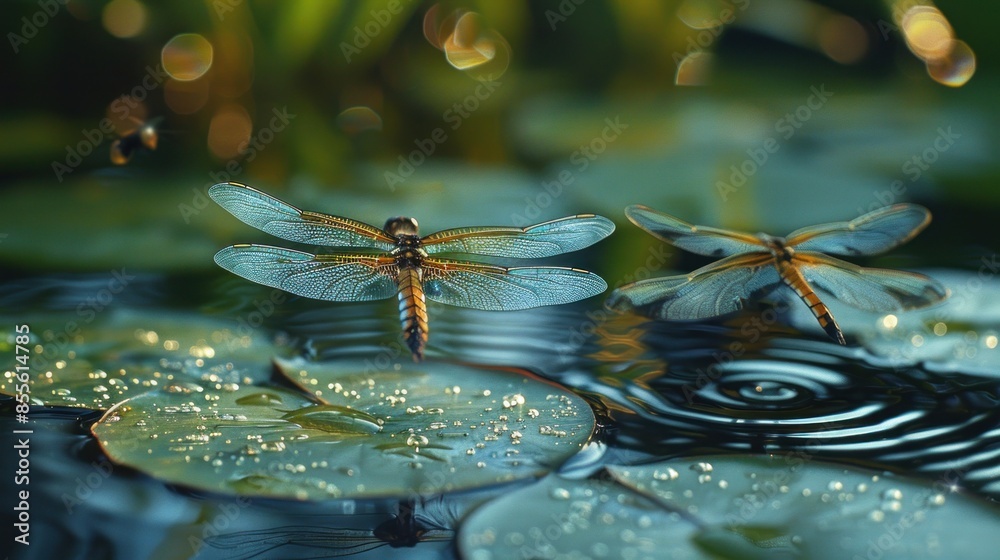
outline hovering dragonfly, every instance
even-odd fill
[[[129,130],[113,141],[110,148],[110,158],[112,163],[116,165],[125,165],[138,150],[143,149],[152,151],[156,149],[158,142],[158,134],[157,126],[163,119],[159,117],[145,122],[133,117],[129,118],[136,124],[135,128]]]
[[[742,308],[745,300],[765,295],[784,282],[804,301],[827,334],[841,344],[846,344],[842,331],[828,308],[813,290],[818,289],[853,307],[872,312],[889,312],[923,307],[937,303],[948,297],[948,290],[937,281],[917,273],[861,267],[823,254],[862,256],[882,253],[912,239],[931,221],[928,209],[912,204],[896,204],[865,214],[851,221],[825,224],[799,229],[783,238],[761,233],[757,235],[689,224],[677,218],[640,205],[629,206],[625,212],[630,221],[654,236],[685,250],[702,255],[725,258],[689,274],[644,280],[619,287],[609,297],[607,305],[613,309],[644,309],[655,318],[673,320],[701,319],[733,312]]]
[[[599,276],[584,270],[562,267],[505,267],[429,256],[440,253],[461,253],[510,258],[540,258],[586,248],[609,235],[615,228],[609,219],[589,214],[577,215],[527,227],[462,227],[419,237],[417,220],[406,217],[389,218],[382,229],[354,220],[299,209],[239,182],[214,184],[208,191],[210,197],[239,219],[256,228],[286,240],[331,247],[354,248],[349,252],[315,254],[265,245],[238,244],[223,249],[214,256],[218,265],[247,279],[309,298],[332,301],[372,301],[398,296],[403,336],[416,362],[422,359],[429,332],[425,298],[445,304],[484,310],[507,311],[574,302],[604,292],[608,286]]]

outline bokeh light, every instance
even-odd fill
[[[219,108],[212,117],[209,128],[208,137],[208,146],[212,154],[216,157],[223,160],[235,158],[239,155],[241,149],[249,142],[253,127],[252,120],[247,111],[242,105],[234,104],[228,104]]]
[[[675,78],[675,84],[683,86],[698,86],[707,84],[709,75],[713,61],[713,55],[703,51],[697,51],[689,54],[682,59],[678,66]]]
[[[381,130],[383,122],[381,118],[372,108],[365,106],[355,106],[344,110],[336,118],[337,125],[345,132],[352,135],[371,130]]]
[[[237,98],[249,91],[253,81],[253,44],[246,34],[222,30],[212,37],[215,47],[215,59],[212,83],[212,91],[224,97],[231,99]]]
[[[202,76],[211,68],[213,60],[213,46],[202,35],[191,33],[177,35],[168,41],[164,46],[161,53],[161,59],[164,70],[173,78],[180,81],[189,81],[197,79]]]
[[[974,74],[976,69],[976,59],[971,47],[963,41],[957,40],[952,43],[952,50],[945,56],[941,58],[927,61],[927,70],[932,79],[944,85],[955,87],[960,87],[966,84]]]
[[[851,64],[860,61],[869,51],[869,37],[863,26],[856,20],[847,16],[836,14],[823,18],[819,25],[818,40],[820,50],[831,59],[842,64]]]
[[[456,19],[454,28],[442,45],[448,62],[457,69],[469,72],[474,78],[493,80],[499,78],[509,66],[511,53],[509,45],[501,35],[492,29],[484,29],[481,16],[473,12],[466,12]]]
[[[135,0],[113,0],[104,6],[102,13],[102,25],[111,35],[121,38],[130,38],[139,35],[146,27],[148,16],[146,6]]]
[[[926,61],[937,60],[945,57],[952,51],[952,44],[955,39],[952,27],[942,12],[935,7],[919,5],[911,8],[901,17],[901,25],[907,45],[915,55]]]
[[[720,27],[726,23],[721,19],[721,15],[725,13],[733,14],[734,10],[731,5],[720,0],[685,0],[677,10],[677,15],[685,25],[693,29],[709,29]]]
[[[464,71],[477,80],[496,80],[506,72],[511,60],[511,48],[505,38],[497,31],[486,27],[480,14],[460,9],[444,14],[440,4],[435,4],[428,9],[423,19],[423,32],[427,41],[437,49],[444,51],[447,60],[454,68]]]
[[[209,84],[207,80],[181,81],[170,79],[164,84],[164,98],[166,105],[176,114],[192,114],[204,107],[209,98]]]

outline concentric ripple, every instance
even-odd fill
[[[755,345],[721,338],[717,332],[693,331],[664,335],[657,325],[642,327],[628,336],[634,343],[596,341],[605,349],[591,354],[601,362],[583,383],[578,376],[564,375],[559,380],[604,402],[614,430],[612,446],[650,457],[681,456],[693,453],[742,451],[788,453],[879,465],[894,470],[923,473],[952,485],[974,488],[993,496],[1000,496],[1000,470],[995,466],[1000,454],[1000,409],[997,405],[1000,383],[993,379],[914,366],[892,369],[862,350],[797,338],[772,338]],[[742,350],[736,357],[731,349]]]

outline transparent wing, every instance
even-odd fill
[[[303,243],[328,246],[373,248],[388,251],[395,247],[395,240],[378,228],[355,220],[313,212],[304,211],[253,188],[239,183],[230,182],[213,185],[208,191],[209,196],[221,206],[242,221],[258,229],[280,238]]]
[[[667,214],[656,211],[641,205],[633,205],[626,208],[625,214],[633,223],[656,237],[668,242],[677,247],[691,252],[707,256],[720,257],[755,251],[761,251],[764,246],[760,239],[750,234],[694,225]]]
[[[376,254],[336,255],[318,255],[263,245],[234,245],[220,250],[215,257],[216,263],[230,272],[257,283],[277,288],[309,298],[332,301],[369,301],[390,298],[398,292],[395,280],[398,268],[392,258]]]
[[[614,223],[603,217],[589,214],[568,217],[523,228],[509,227],[470,227],[445,230],[422,238],[422,246],[429,253],[454,252],[513,258],[540,258],[580,250],[597,242],[611,234],[615,228]]]
[[[605,281],[595,274],[583,270],[560,267],[529,267],[509,268],[464,262],[433,259],[425,259],[423,263],[424,292],[428,299],[446,304],[484,310],[507,311],[569,303],[603,293],[607,288]]]
[[[613,291],[606,304],[611,309],[626,310],[638,309],[655,318],[669,320],[687,320],[708,318],[733,312],[743,308],[743,301],[762,296],[782,283],[771,255],[761,253],[731,256],[686,275],[649,279],[622,286]]]
[[[798,251],[814,251],[839,255],[872,255],[882,253],[908,241],[918,234],[931,220],[930,212],[926,208],[912,204],[899,204],[879,209],[861,216],[851,221],[825,224],[799,229],[786,236],[786,244]]]
[[[923,307],[943,301],[948,295],[948,290],[942,284],[924,275],[911,272],[874,268],[865,268],[817,253],[796,253],[793,261],[807,279],[814,287],[830,294],[840,301],[859,309],[875,312],[889,312]]]

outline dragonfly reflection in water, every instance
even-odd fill
[[[352,249],[348,252],[314,254],[271,246],[242,244],[223,248],[214,258],[220,266],[249,280],[310,298],[332,301],[372,301],[397,296],[404,337],[416,361],[422,359],[428,336],[426,298],[440,303],[485,310],[506,311],[573,302],[602,293],[608,287],[602,278],[588,271],[564,267],[505,267],[429,256],[438,253],[460,253],[509,258],[538,258],[579,250],[599,241],[614,231],[614,224],[606,218],[587,214],[564,218],[524,228],[510,227],[462,227],[419,237],[416,219],[404,217],[390,218],[382,229],[351,219],[301,210],[246,185],[230,182],[213,185],[208,192],[211,198],[243,222],[283,239],[310,244]]]
[[[682,249],[703,255],[726,258],[688,274],[640,281],[615,289],[606,305],[621,310],[640,308],[659,319],[676,320],[702,319],[732,312],[742,308],[745,300],[765,295],[784,282],[804,301],[827,334],[841,344],[846,344],[842,331],[827,307],[814,292],[814,287],[853,307],[872,312],[889,312],[923,307],[940,302],[948,296],[948,290],[937,281],[917,273],[862,267],[822,254],[849,255],[876,255],[909,241],[931,221],[930,211],[915,204],[896,204],[865,214],[849,222],[830,223],[799,229],[784,238],[761,233],[756,235],[690,224],[672,216],[638,205],[628,207],[625,214],[635,224],[653,235]]]
[[[454,539],[453,521],[442,523],[433,515],[429,516],[422,512],[424,503],[411,500],[403,500],[397,506],[397,515],[370,530],[298,525],[246,531],[209,536],[204,541],[207,546],[228,552],[227,558],[246,560],[269,558],[327,558],[355,555],[386,546],[394,548],[413,548],[422,543],[444,543]],[[353,516],[357,520],[362,516]]]

